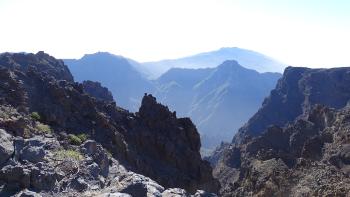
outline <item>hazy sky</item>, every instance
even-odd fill
[[[17,52],[21,51],[32,52],[43,50],[59,58],[79,58],[84,54],[99,51],[106,51],[132,58],[139,61],[157,60],[167,58],[175,58],[225,47],[239,47],[258,51],[294,66],[326,67],[335,66],[350,66],[350,0],[197,0],[0,0],[0,52],[8,51]]]

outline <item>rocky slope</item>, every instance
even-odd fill
[[[300,68],[296,68],[288,67],[285,71],[283,77],[279,80],[277,85],[268,98],[264,101],[262,106],[256,114],[248,121],[246,125],[241,128],[233,141],[240,141],[243,136],[249,135],[254,136],[258,135],[265,130],[271,124],[282,126],[289,122],[294,121],[297,117],[310,110],[311,106],[315,104],[323,104],[332,108],[339,109],[347,105],[350,98],[350,72],[349,68],[318,69]]]
[[[307,115],[306,119],[299,119],[283,128],[276,126],[270,127],[260,136],[240,145],[231,145],[226,148],[215,169],[214,174],[221,181],[222,187],[221,192],[222,196],[345,196],[349,195],[350,181],[350,133],[349,108],[337,110],[318,105]]]
[[[212,170],[208,163],[202,160],[199,153],[200,145],[199,134],[189,118],[177,118],[175,113],[170,112],[168,108],[158,103],[152,95],[145,95],[139,112],[134,114],[116,106],[108,90],[93,82],[76,83],[65,65],[60,61],[42,52],[35,54],[15,54],[5,53],[0,55],[0,159],[0,195],[4,196],[16,194],[26,196],[36,193],[45,196],[71,196],[76,195],[97,196],[106,196],[120,192],[125,196],[172,196],[178,194],[189,195],[195,193],[199,196],[210,194],[198,190],[203,190],[216,193],[219,188],[218,182],[211,175]],[[181,188],[185,189],[168,189],[166,188]]]
[[[350,180],[349,161],[350,109],[347,105],[350,95],[350,88],[349,84],[350,74],[350,68],[318,69],[296,68],[287,68],[282,79],[278,83],[276,89],[272,91],[270,97],[266,99],[262,107],[237,134],[231,144],[223,144],[209,160],[215,165],[214,174],[220,181],[222,188],[219,193],[223,196],[349,196]]]

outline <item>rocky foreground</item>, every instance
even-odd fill
[[[0,55],[0,196],[157,196],[215,196],[219,189],[219,182],[212,177],[212,170],[208,162],[202,160],[199,151],[201,145],[199,135],[191,120],[187,118],[177,118],[175,112],[170,112],[168,108],[158,103],[152,95],[145,95],[139,112],[134,114],[117,107],[109,91],[98,83],[89,81],[81,84],[74,82],[73,78],[66,66],[60,61],[42,52],[35,54],[15,54],[5,53]]]
[[[278,83],[276,88],[264,102],[262,107],[238,133],[230,144],[222,144],[209,159],[215,167],[214,176],[219,179],[221,185],[220,196],[227,196],[350,196],[350,108],[348,104],[350,97],[350,68],[320,69],[294,68],[287,68],[282,79]]]

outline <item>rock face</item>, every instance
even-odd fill
[[[218,178],[222,187],[219,193],[223,196],[345,196],[349,194],[350,183],[348,158],[350,129],[349,124],[350,109],[347,105],[350,95],[350,88],[349,84],[350,74],[350,68],[320,69],[294,68],[287,68],[282,79],[278,83],[276,89],[272,91],[270,97],[265,100],[262,107],[239,132],[231,144],[222,146],[210,160],[215,165],[214,176]]]
[[[349,121],[350,109],[346,108],[339,111],[318,105],[308,113],[306,118],[297,120],[284,128],[281,128],[276,126],[268,128],[262,135],[253,139],[246,143],[238,145],[232,145],[226,149],[216,166],[214,174],[221,182],[223,188],[221,191],[222,196],[246,196],[250,194],[260,196],[269,196],[273,195],[282,196],[286,194],[290,196],[325,196],[329,195],[344,196],[348,194],[350,186],[349,169],[350,166],[347,159],[349,154]]]
[[[136,118],[140,120],[142,124],[135,127],[134,132],[130,132],[128,138],[132,143],[136,145],[135,153],[140,155],[141,160],[137,160],[135,164],[139,170],[144,171],[146,176],[150,177],[161,183],[166,187],[181,187],[191,192],[195,192],[196,188],[213,192],[220,186],[212,177],[211,172],[211,168],[208,162],[203,162],[199,153],[200,147],[200,138],[196,128],[189,118],[183,118],[177,119],[175,112],[171,113],[168,108],[156,102],[156,98],[151,95],[145,95],[142,101],[142,104]],[[138,131],[144,128],[141,133]],[[191,158],[190,160],[186,158]]]
[[[106,88],[101,86],[102,85],[98,82],[95,82],[91,81],[87,80],[89,81],[83,81],[82,84],[85,92],[91,96],[95,98],[100,100],[105,101],[113,102],[114,100],[111,92]]]
[[[91,196],[118,193],[145,196],[151,193],[159,197],[166,188],[182,188],[193,194],[199,189],[211,192],[218,192],[219,184],[211,175],[212,170],[208,162],[202,160],[199,153],[200,143],[198,132],[190,119],[185,118],[179,119],[164,106],[158,104],[153,96],[145,95],[139,112],[135,114],[131,113],[116,106],[108,90],[93,82],[86,82],[82,84],[74,82],[66,66],[60,61],[42,52],[36,54],[11,54],[7,53],[0,55],[0,127],[2,132],[0,142],[1,166],[0,175],[0,195],[11,195],[24,189],[28,189],[46,195],[82,194]],[[138,177],[144,175],[147,181],[137,181]],[[26,195],[27,191],[17,194]],[[134,184],[127,187],[127,183]]]
[[[293,122],[298,117],[310,110],[312,105],[317,104],[322,104],[337,109],[339,109],[347,105],[350,98],[350,86],[348,85],[350,81],[350,68],[317,69],[301,68],[296,68],[288,67],[285,71],[283,77],[279,80],[277,85],[268,98],[264,101],[262,106],[258,112],[239,130],[238,135],[235,136],[234,141],[242,141],[245,135],[255,136],[259,135],[270,125],[284,126],[287,122]]]
[[[14,152],[13,142],[11,138],[13,137],[7,133],[7,132],[2,129],[0,129],[0,166],[4,163],[11,157]]]

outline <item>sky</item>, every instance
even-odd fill
[[[182,57],[208,51],[215,50],[222,47],[239,47],[260,52],[292,66],[324,67],[350,66],[350,1],[345,0],[177,0],[0,0],[0,52],[36,52],[42,50],[58,58],[81,58],[84,54],[105,51],[131,58],[140,62]]]

